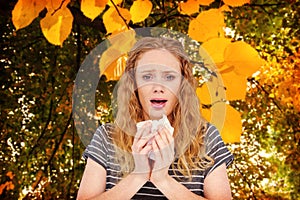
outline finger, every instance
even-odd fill
[[[162,132],[157,132],[159,133],[155,135],[155,140],[159,150],[163,149],[164,148],[168,145],[165,138],[164,140],[162,137],[163,136]]]
[[[134,149],[136,147],[138,142],[144,137],[142,136],[147,134],[150,135],[151,129],[151,123],[147,123],[143,125],[140,129],[141,130],[138,130],[134,138],[133,145],[132,145]],[[138,146],[142,147],[146,144],[140,144]]]
[[[143,149],[141,149],[140,154],[147,154],[147,156],[152,149],[152,145],[145,145]]]
[[[165,144],[169,144],[170,142],[167,136],[170,135],[170,134],[167,128],[163,127],[162,127],[160,128],[159,128],[158,132],[160,135],[162,140]]]
[[[137,132],[135,136],[136,137],[134,138],[139,140],[140,139],[145,135],[149,134],[151,131],[151,122],[146,122]]]

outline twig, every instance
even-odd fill
[[[110,0],[111,4],[112,3],[118,14],[121,18],[125,24],[128,30],[130,29],[129,25],[127,24],[126,20],[121,14],[117,7],[113,1],[114,0]]]
[[[260,84],[260,83],[253,78],[250,78],[247,80],[253,83],[257,86],[259,87],[257,88],[259,88],[269,96],[269,92],[265,90],[265,88],[261,85]],[[282,113],[284,113],[280,106],[278,104],[275,100],[274,98],[270,98],[271,100],[280,111]]]
[[[61,9],[63,4],[64,4],[65,0],[62,0],[61,4],[60,5],[57,9],[55,9],[51,15],[52,16],[59,10]]]
[[[72,117],[72,112],[71,112],[68,120],[64,130],[60,137],[59,141],[55,144],[54,150],[53,150],[51,155],[49,159],[48,160],[46,165],[44,165],[44,168],[43,173],[45,174],[47,169],[55,155],[59,147],[59,146],[63,140],[64,137],[68,129],[68,127],[71,121]],[[43,177],[43,174],[36,183],[35,187],[33,189],[33,193],[36,190]]]
[[[251,191],[252,195],[252,197],[256,200],[257,199],[254,194],[254,192],[252,188],[251,184],[247,179],[246,177],[234,162],[234,165],[242,177],[242,178],[248,185]]]

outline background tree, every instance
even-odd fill
[[[188,33],[205,46],[211,37],[219,37],[229,38],[231,44],[241,40],[255,48],[266,62],[254,76],[248,75],[248,89],[244,99],[227,99],[242,115],[243,128],[240,142],[231,143],[230,147],[235,155],[235,162],[229,170],[234,199],[298,199],[300,194],[299,153],[299,142],[300,138],[299,127],[300,109],[299,86],[300,80],[299,33],[300,5],[299,1],[244,1],[190,1],[183,2],[151,1],[152,8],[148,1],[108,1],[103,4],[96,0],[93,4],[87,4],[88,1],[31,1],[38,3],[39,7],[31,7],[26,0],[9,1],[1,0],[0,4],[1,38],[1,91],[0,123],[1,131],[1,161],[2,171],[0,179],[0,198],[5,199],[71,199],[75,198],[85,163],[80,159],[84,146],[77,135],[72,117],[72,93],[74,80],[81,64],[88,53],[110,35],[129,28],[150,27],[162,27]],[[111,121],[110,96],[115,82],[102,77],[97,88],[97,109],[99,124]],[[195,20],[203,17],[205,12],[208,22],[215,25],[211,34],[198,38],[203,33],[196,28],[202,25]],[[64,23],[54,23],[60,32],[59,37],[50,30],[51,18],[61,15],[67,20],[65,24],[69,28],[62,28]],[[19,8],[19,14],[25,9],[29,16],[17,15],[13,12],[18,2],[24,2]],[[220,17],[219,13],[224,13],[224,22],[212,23]],[[135,9],[144,6],[145,11],[141,17]],[[224,25],[229,28],[226,36],[219,28]],[[52,10],[47,6],[49,2],[54,6]],[[31,8],[35,11],[27,12]],[[87,13],[92,10],[96,12]]]

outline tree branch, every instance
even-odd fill
[[[126,19],[122,16],[117,7],[113,1],[114,0],[110,0],[111,4],[112,3],[118,14],[121,18],[125,24],[128,30],[130,29],[129,25],[127,24]]]
[[[77,8],[69,6],[68,6],[74,18],[74,23],[79,24],[77,25],[82,25],[90,27],[100,31],[100,32],[105,34],[107,32],[104,25],[103,20],[101,18],[97,18],[93,20],[93,21],[85,16],[82,12],[82,11]]]
[[[56,143],[51,155],[47,162],[44,166],[43,174],[45,174],[48,168],[48,167],[51,163],[51,162],[55,155],[59,147],[62,142],[65,135],[68,129],[70,123],[72,119],[72,113],[71,111],[69,118],[67,122],[64,130],[60,137],[58,142]],[[35,187],[33,189],[34,192],[37,188],[43,177],[43,176],[44,175],[40,176],[38,181],[36,183]]]

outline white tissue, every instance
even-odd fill
[[[151,122],[152,126],[151,130],[151,134],[157,131],[157,130],[160,125],[166,127],[173,136],[174,129],[171,125],[166,115],[162,115],[164,116],[161,119],[157,120],[149,120],[140,122],[136,124],[137,130],[137,131],[147,122]],[[152,151],[149,154],[149,158],[153,160],[155,160],[155,156]],[[147,143],[150,144],[151,144],[152,140],[151,140]]]

